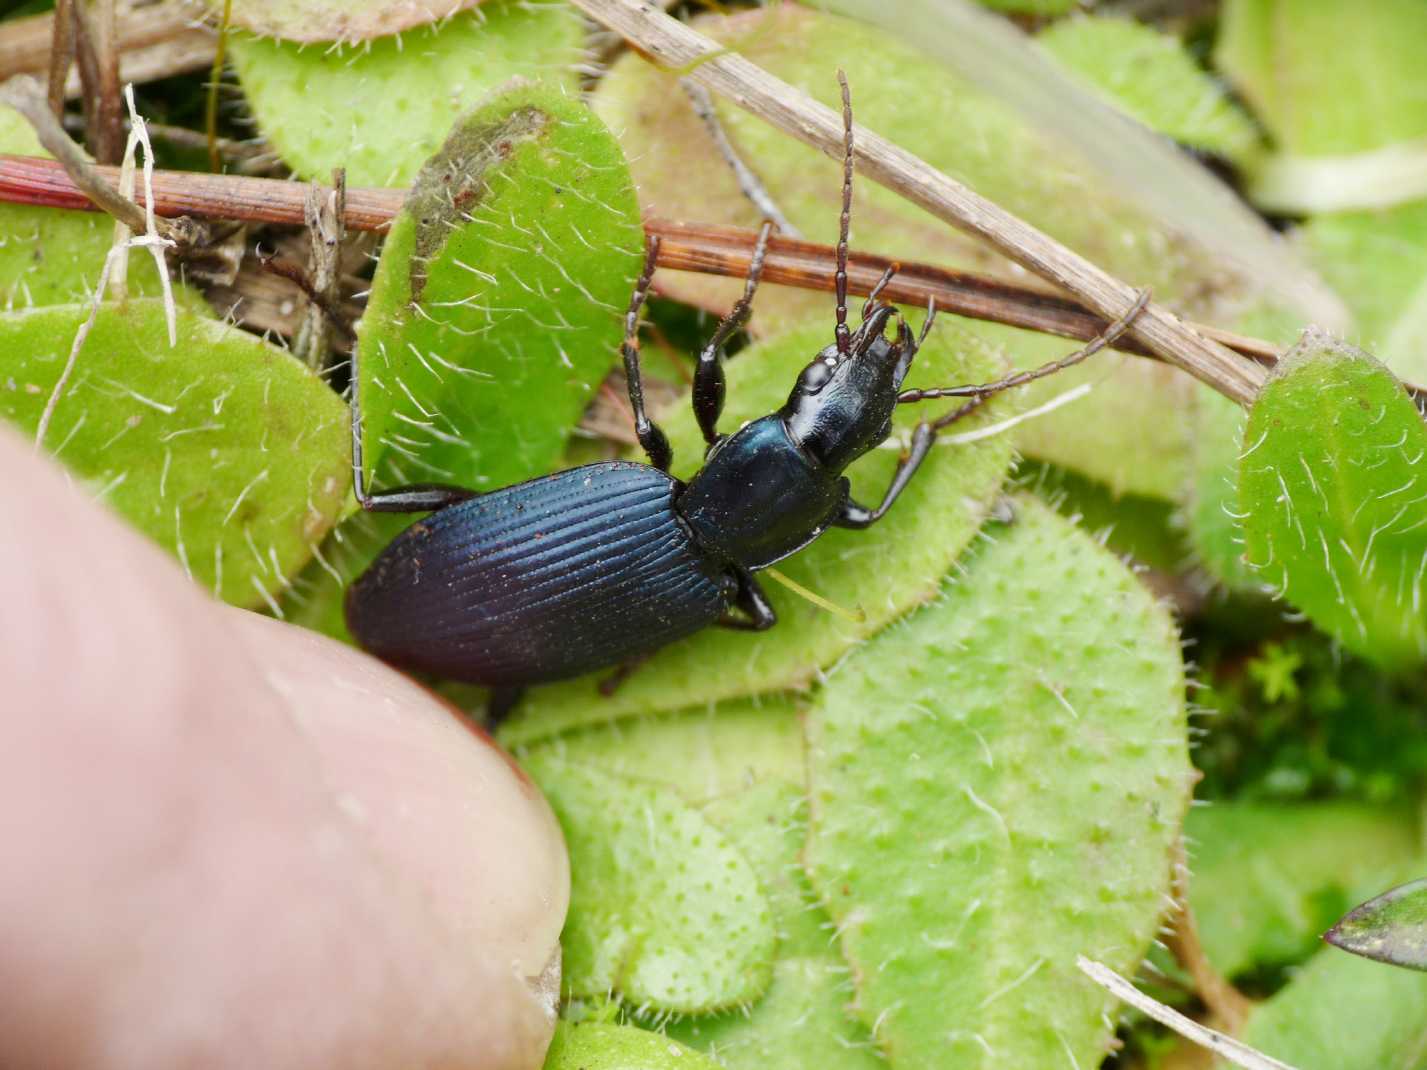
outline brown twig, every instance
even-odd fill
[[[74,0],[71,6],[74,22],[75,48],[75,58],[81,89],[80,98],[82,103],[87,135],[92,138],[99,127],[99,106],[102,81],[95,38],[97,33],[94,23],[93,14],[88,5],[88,0]],[[115,164],[117,160],[110,158],[98,161],[105,164]]]
[[[319,369],[326,363],[331,347],[331,332],[335,327],[350,337],[352,332],[338,310],[341,250],[344,235],[343,217],[345,210],[345,170],[339,168],[333,172],[333,187],[327,190],[315,183],[309,186],[303,207],[309,242],[309,272],[312,289],[317,296],[311,299],[295,341],[294,350],[312,368]]]
[[[1077,297],[1104,320],[1114,321],[1135,303],[1137,290],[896,145],[861,127],[856,131],[857,163],[863,173],[957,228],[987,241],[999,252]],[[692,78],[740,106],[837,160],[843,156],[842,125],[839,115],[750,62],[662,12],[645,0],[572,0],[588,16],[615,31],[661,65]],[[1243,405],[1252,400],[1266,375],[1261,367],[1239,360],[1222,346],[1197,333],[1164,308],[1151,304],[1136,322],[1135,333],[1157,355],[1187,371]]]
[[[1196,919],[1188,898],[1189,868],[1182,838],[1177,840],[1171,858],[1171,891],[1178,908],[1172,920],[1172,930],[1166,944],[1177,961],[1190,973],[1197,991],[1205,1004],[1229,1033],[1237,1034],[1247,1019],[1253,1004],[1217,971],[1207,958],[1199,938]]]
[[[97,127],[87,132],[92,141],[94,157],[101,163],[116,163],[123,157],[126,145],[119,65],[119,47],[115,0],[93,0],[96,9],[92,25],[98,77]],[[83,11],[87,0],[77,0],[75,11]]]
[[[1086,341],[1100,334],[1110,322],[1073,300],[1047,290],[1017,285],[996,278],[900,260],[900,270],[883,291],[886,299],[898,303],[923,306],[932,298],[942,311]],[[160,216],[190,215],[201,218],[300,225],[304,222],[303,187],[288,181],[228,175],[157,171],[154,180],[156,211]],[[646,219],[646,231],[661,238],[658,263],[661,268],[745,278],[757,234],[738,227]],[[0,154],[0,200],[76,209],[93,209],[87,198],[54,160]],[[763,274],[764,282],[832,292],[835,259],[830,245],[772,237]],[[344,224],[351,231],[383,232],[402,205],[406,190],[355,188],[347,190]],[[1192,328],[1256,362],[1272,366],[1283,352],[1272,343],[1201,325]],[[873,254],[853,253],[848,262],[849,291],[864,297],[883,275],[891,259]],[[1125,336],[1116,343],[1122,351],[1154,356],[1143,341]],[[101,176],[115,171],[96,167]]]
[[[47,99],[51,110],[57,118],[63,118],[66,83],[74,60],[75,40],[74,0],[56,0],[52,23],[52,29],[49,54]]]

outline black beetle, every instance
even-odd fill
[[[673,641],[712,625],[760,631],[775,624],[775,613],[752,574],[803,548],[831,525],[862,529],[882,518],[925,459],[939,431],[993,394],[1076,362],[1115,340],[1139,312],[1148,295],[1087,347],[1052,365],[977,386],[902,391],[902,382],[935,316],[933,306],[918,337],[899,316],[891,342],[883,334],[896,309],[876,300],[896,268],[889,269],[867,300],[857,330],[847,328],[846,273],[853,161],[853,130],[847,82],[841,74],[845,143],[841,223],[837,254],[835,339],[803,370],[784,407],[724,437],[716,429],[724,398],[722,347],[748,316],[765,257],[771,223],[760,231],[744,293],[699,355],[692,404],[708,447],[703,468],[686,484],[668,475],[672,454],[665,435],[645,414],[639,366],[638,320],[656,264],[657,239],[652,240],[628,310],[622,350],[637,437],[651,463],[612,461],[577,467],[485,494],[443,485],[418,485],[370,495],[365,488],[355,356],[351,405],[355,494],[363,509],[384,512],[431,512],[399,535],[347,592],[346,617],[351,633],[364,648],[397,667],[496,688],[495,706],[505,707],[523,687],[632,663]],[[971,400],[933,422],[921,421],[880,504],[871,509],[851,499],[843,470],[889,436],[896,404],[956,395]]]

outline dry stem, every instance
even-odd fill
[[[195,23],[193,10],[177,0],[164,0],[158,3],[136,3],[131,0],[120,0],[117,9],[117,29],[120,81],[140,83],[210,66],[217,41],[213,30]],[[52,45],[57,41],[64,46],[63,34],[74,31],[69,6],[78,0],[58,0],[56,12],[0,22],[0,83],[18,73],[42,75],[60,66],[60,89],[51,86],[51,92],[75,100],[81,95],[80,81],[75,71],[63,76],[70,63],[66,57],[51,65]]]
[[[1079,298],[1105,320],[1115,320],[1134,304],[1137,290],[884,138],[859,127],[855,135],[858,170],[957,228],[984,239],[1004,255]],[[646,0],[573,0],[587,15],[616,32],[665,67],[681,72],[837,160],[842,157],[842,127],[839,115],[740,56],[667,15]],[[1167,310],[1152,303],[1136,322],[1135,333],[1155,354],[1180,367],[1242,404],[1250,403],[1266,376],[1262,369],[1238,360],[1224,347],[1199,335]]]
[[[891,302],[923,306],[932,298],[943,311],[1086,341],[1103,331],[1108,321],[1071,299],[1058,294],[978,274],[948,270],[933,265],[902,261],[899,272],[882,293]],[[158,171],[154,181],[155,210],[161,216],[191,215],[203,218],[300,225],[304,222],[303,187],[288,181],[226,175]],[[733,227],[646,218],[646,232],[660,237],[659,267],[742,278],[746,275],[755,239],[754,231]],[[0,154],[0,200],[77,209],[94,208],[59,164],[41,158]],[[763,281],[831,292],[835,260],[831,246],[776,237],[770,240]],[[351,231],[383,232],[403,203],[406,190],[356,188],[347,191],[344,225]],[[1192,328],[1253,361],[1272,366],[1283,352],[1275,344],[1202,325]],[[853,253],[848,262],[849,291],[865,297],[892,260],[873,254]],[[1146,344],[1131,335],[1115,343],[1121,351],[1155,356]],[[94,168],[100,176],[113,175],[113,169]]]
[[[33,127],[42,145],[55,156],[68,178],[95,205],[134,231],[145,231],[146,225],[145,214],[136,203],[122,197],[109,180],[116,174],[113,168],[102,169],[89,161],[80,148],[65,132],[60,122],[50,110],[46,96],[35,79],[22,74],[0,85],[0,103],[12,107],[23,114]],[[195,244],[202,232],[192,220],[156,220],[158,232],[163,238],[181,245]]]
[[[1168,942],[1168,947],[1179,963],[1190,973],[1198,993],[1208,1008],[1231,1033],[1238,1033],[1252,1008],[1251,1002],[1219,973],[1208,960],[1199,938],[1196,919],[1189,902],[1188,893],[1189,869],[1182,838],[1177,841],[1171,860],[1172,872],[1172,890],[1178,909],[1173,919],[1173,930]]]

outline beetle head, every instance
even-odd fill
[[[894,307],[879,304],[850,336],[846,352],[840,352],[836,343],[825,348],[804,369],[780,414],[795,441],[829,470],[839,472],[888,437],[899,391],[916,352],[916,339],[907,323],[898,317],[895,338],[891,342],[883,335],[888,321],[896,315]]]

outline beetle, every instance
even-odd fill
[[[757,631],[773,627],[777,615],[753,575],[806,546],[830,527],[867,528],[884,516],[922,465],[939,431],[994,394],[1077,362],[1116,340],[1145,305],[1148,293],[1088,346],[1055,363],[982,385],[903,391],[903,381],[936,316],[932,305],[919,335],[879,295],[897,268],[889,267],[866,301],[856,330],[847,325],[847,259],[852,197],[853,127],[848,83],[840,70],[844,127],[842,206],[835,276],[836,316],[833,341],[804,368],[782,408],[724,436],[717,427],[724,400],[723,347],[749,316],[768,247],[771,222],[760,229],[743,293],[700,353],[693,381],[692,406],[707,446],[703,467],[686,484],[668,474],[673,453],[663,432],[644,412],[637,324],[655,269],[659,241],[652,237],[627,311],[622,354],[637,438],[650,463],[615,460],[589,464],[486,493],[445,485],[417,484],[374,495],[365,486],[357,363],[354,355],[351,411],[354,491],[365,511],[430,513],[401,532],[348,589],[345,609],[350,632],[365,649],[399,668],[492,687],[492,712],[507,708],[525,686],[633,664],[664,645],[712,625]],[[851,499],[845,468],[889,437],[896,405],[942,397],[967,397],[966,404],[934,421],[921,420],[880,503],[872,508]]]

